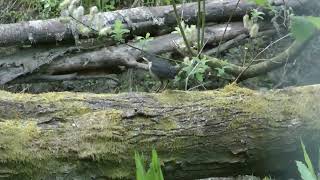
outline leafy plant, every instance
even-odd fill
[[[249,0],[247,1],[252,2],[260,6],[266,7],[271,6],[268,0]]]
[[[217,76],[220,77],[226,77],[228,75],[225,71],[225,69],[229,68],[229,66],[224,66],[220,68],[215,68],[216,71],[217,69]]]
[[[171,32],[174,34],[180,34],[178,35],[182,36],[182,32],[184,33],[187,38],[188,43],[192,45],[195,45],[191,43],[193,43],[197,40],[195,39],[196,35],[197,29],[195,25],[188,25],[183,21],[181,21],[181,29],[177,26],[176,28],[175,26],[175,31]],[[180,41],[177,43],[180,49],[186,49],[186,43],[184,41]]]
[[[150,33],[148,33],[150,32],[146,33],[145,37],[141,36],[137,36],[136,39],[137,41],[138,39],[140,46],[143,48],[141,49],[145,49],[146,45],[149,41],[153,40],[153,37],[150,37]]]
[[[149,168],[148,171],[145,170],[144,159],[142,155],[139,155],[139,153],[135,152],[135,156],[136,172],[136,180],[164,180],[159,159],[157,153],[155,149],[153,149],[152,152],[152,160]]]
[[[204,0],[197,0],[198,7],[197,16],[197,26],[191,26],[190,29],[196,28],[197,30],[197,49],[198,53],[196,55],[194,52],[192,48],[191,43],[195,41],[193,39],[189,40],[187,39],[191,37],[195,37],[194,35],[190,35],[188,36],[186,31],[188,27],[185,24],[183,20],[178,13],[175,0],[165,0],[166,3],[172,3],[177,24],[177,27],[175,32],[177,32],[182,36],[183,40],[184,46],[187,50],[187,52],[189,55],[189,57],[195,56],[198,57],[200,56],[202,49],[204,45],[205,25],[205,13],[206,1]],[[181,46],[181,45],[182,44],[178,45]]]
[[[291,19],[291,25],[290,29],[293,35],[297,40],[301,42],[304,41],[313,35],[316,31],[320,30],[320,17],[308,16],[296,16],[292,15],[290,19]],[[268,0],[247,0],[253,2],[260,6],[266,7],[270,7],[271,6]],[[259,14],[255,13],[253,14],[257,14],[259,18]]]
[[[188,88],[188,84],[190,80],[195,80],[201,83],[202,82],[204,81],[204,76],[206,71],[209,67],[209,66],[205,64],[210,60],[205,59],[207,58],[205,56],[203,59],[197,58],[199,57],[194,57],[191,59],[188,57],[186,57],[181,65],[182,67],[182,68],[179,73],[175,80],[175,81],[179,81],[182,79],[184,79],[185,83],[185,90],[189,89]]]
[[[316,31],[320,29],[320,17],[314,17],[310,16],[306,17],[302,16],[292,16],[291,19],[291,31],[296,39],[301,42],[307,39],[313,35]]]
[[[314,170],[314,168],[307,152],[304,144],[301,139],[301,144],[305,161],[306,165],[302,162],[300,161],[296,161],[296,164],[300,173],[302,179],[305,180],[318,180],[316,179],[320,177],[317,177],[317,176]],[[320,154],[320,148],[319,150],[319,156]],[[320,164],[320,159],[319,162]]]
[[[63,18],[69,17],[70,16],[72,20],[70,24],[72,25],[71,29],[73,29],[73,33],[76,40],[77,33],[79,32],[83,35],[87,35],[93,31],[99,34],[99,36],[105,36],[109,35],[117,42],[124,42],[124,35],[129,32],[131,32],[127,29],[125,29],[121,21],[122,20],[116,20],[114,24],[112,29],[109,27],[103,27],[101,14],[98,14],[98,8],[95,6],[91,7],[90,10],[89,14],[90,26],[85,24],[82,22],[82,18],[84,15],[85,11],[83,6],[78,6],[79,2],[79,0],[64,0],[60,5],[61,13]]]
[[[40,16],[43,18],[47,18],[58,15],[58,9],[60,1],[58,0],[40,0],[40,2],[42,6],[42,8],[38,8],[39,12],[40,12]]]
[[[122,22],[120,20],[116,20],[112,30],[112,33],[111,38],[112,36],[114,40],[118,42],[124,42],[124,34],[129,33],[127,32],[131,32],[129,30],[124,28]]]
[[[262,17],[266,14],[262,12],[257,9],[253,9],[251,12],[251,19],[253,22],[254,23],[258,22],[259,18],[261,20],[265,19]]]
[[[82,4],[87,8],[89,8],[93,6],[97,6],[100,11],[109,11],[114,10],[120,6],[121,4],[121,0],[82,0]]]
[[[248,0],[246,1],[252,2],[258,5],[259,6],[266,8],[273,9],[269,1],[270,0]]]

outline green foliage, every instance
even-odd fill
[[[297,40],[302,42],[303,41],[309,38],[315,33],[317,28],[316,27],[317,22],[319,22],[319,20],[313,19],[313,21],[310,21],[307,17],[299,16],[292,16],[291,19],[291,31],[294,36]]]
[[[316,175],[311,161],[307,152],[304,144],[301,139],[301,144],[305,161],[306,165],[303,163],[299,161],[296,161],[296,164],[300,173],[302,179],[305,180],[317,180],[317,175]],[[319,162],[320,164],[320,161]]]
[[[143,1],[144,5],[150,6],[151,4],[151,6],[160,5],[168,5],[172,4],[172,1],[174,0],[145,0]],[[197,1],[195,0],[175,0],[177,4],[178,3],[185,3]]]
[[[125,0],[127,1],[121,0],[81,0],[81,4],[85,7],[88,8],[93,6],[97,6],[98,7],[100,11],[110,11],[118,9],[125,7],[131,7],[135,0]],[[164,5],[168,5],[172,3],[171,2],[170,0],[142,0],[144,1],[140,1],[139,5],[148,6]],[[183,2],[191,2],[195,0],[193,0],[186,0]],[[181,0],[176,1],[181,4],[182,0]]]
[[[40,16],[43,18],[48,18],[58,16],[59,10],[59,8],[60,0],[40,0],[41,8],[39,6],[38,9],[40,13]]]
[[[58,5],[59,7],[60,0],[20,0],[16,1],[8,1],[4,4],[3,5],[2,10],[0,13],[1,18],[0,19],[0,23],[10,23],[14,22],[21,21],[36,19],[42,19],[55,17],[59,16],[59,10]]]
[[[143,48],[141,49],[146,49],[146,45],[148,42],[153,40],[153,37],[150,37],[150,33],[148,33],[150,32],[146,33],[145,37],[141,36],[137,36],[136,39],[137,40],[139,41],[139,45]]]
[[[304,144],[301,139],[301,145],[303,150],[304,158],[309,170],[314,177],[316,177],[313,167],[312,163],[309,157]]]
[[[220,68],[215,68],[216,71],[217,69],[217,76],[220,77],[225,77],[229,76],[225,71],[225,69],[229,68],[229,66],[224,66]]]
[[[263,15],[265,15],[264,13],[257,10],[258,9],[253,9],[251,12],[251,18],[246,14],[243,18],[243,23],[245,28],[249,31],[250,37],[256,37],[259,31],[259,27],[260,29],[258,22],[260,20],[264,20]]]
[[[306,165],[299,161],[296,161],[297,166],[300,173],[302,179],[305,180],[318,180],[315,178],[314,177],[309,170]]]
[[[195,35],[196,30],[197,30],[195,25],[188,25],[183,21],[181,21],[182,30],[184,31],[187,37],[193,37],[191,36]],[[175,31],[171,32],[175,34],[176,33],[178,33],[181,37],[182,33],[179,27],[177,25],[175,28]]]
[[[175,80],[177,82],[181,81],[183,78],[185,82],[185,90],[187,90],[188,84],[190,80],[196,81],[201,83],[204,81],[205,71],[210,67],[206,64],[209,60],[205,59],[207,58],[205,57],[201,59],[198,57],[194,57],[190,59],[191,58],[186,57],[181,65],[182,67],[182,68],[179,73]]]
[[[197,29],[195,25],[188,25],[183,21],[181,21],[182,32],[183,30],[187,38],[188,43],[194,46],[196,42],[196,39],[194,38],[198,37],[196,35]],[[178,47],[182,50],[186,50],[187,47],[185,42],[182,40],[177,42]],[[177,26],[176,28],[175,26],[175,31],[171,32],[174,34],[179,34],[181,37],[182,35],[181,29]]]
[[[76,41],[77,41],[76,37],[78,32],[79,32],[83,35],[89,35],[94,28],[95,33],[98,32],[99,36],[105,36],[109,35],[117,42],[124,42],[124,35],[129,32],[131,32],[129,30],[124,28],[122,23],[121,20],[116,20],[114,24],[112,30],[109,26],[103,27],[102,24],[101,26],[102,22],[101,14],[97,14],[99,9],[95,6],[91,7],[89,13],[89,18],[91,21],[91,25],[84,25],[82,22],[82,18],[84,15],[84,11],[85,11],[83,6],[78,6],[77,1],[78,0],[65,0],[60,4],[61,14],[65,14],[63,17],[65,18],[69,16],[71,16],[73,21],[69,24],[71,24]],[[97,19],[96,22],[92,20]]]
[[[109,11],[116,10],[120,5],[121,7],[121,0],[82,0],[82,4],[87,8],[94,6],[97,6],[100,11]]]
[[[274,7],[274,5],[273,7],[270,3],[270,0],[248,0],[246,1],[252,2],[256,4],[261,7],[271,10],[273,12],[275,12],[276,11]]]
[[[170,4],[171,2],[171,0],[163,0],[165,4]]]
[[[129,30],[124,28],[122,23],[121,20],[116,20],[112,30],[112,33],[111,38],[112,36],[114,40],[118,42],[124,42],[124,36],[125,34],[130,32]]]
[[[136,151],[135,154],[136,174],[136,179],[139,180],[164,180],[163,174],[162,174],[160,162],[158,156],[156,152],[157,151],[153,149],[152,152],[152,160],[149,168],[147,172],[145,171],[144,160],[143,156],[140,156]]]
[[[146,174],[144,166],[144,159],[142,155],[141,157],[139,153],[135,152],[135,156],[136,172],[136,179],[139,180],[144,180],[145,178],[145,174]]]
[[[266,14],[262,12],[257,9],[253,9],[251,12],[251,19],[253,22],[254,23],[258,22],[259,18],[261,20],[264,20],[263,16]]]
[[[320,17],[306,16],[308,17],[305,17],[307,21],[308,21],[314,25],[317,29],[320,29]]]
[[[260,6],[264,6],[265,7],[269,5],[269,1],[267,0],[249,0],[247,1],[252,2]]]

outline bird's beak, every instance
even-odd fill
[[[142,57],[142,59],[149,63],[150,62],[146,57]]]

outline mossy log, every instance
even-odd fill
[[[162,162],[166,179],[191,179],[218,176],[228,176],[244,174],[251,174],[259,176],[277,176],[296,171],[294,161],[299,158],[300,150],[300,138],[304,139],[306,144],[310,143],[319,144],[320,134],[320,89],[319,85],[300,87],[267,92],[258,92],[229,85],[223,89],[216,91],[194,92],[168,91],[158,94],[138,93],[106,94],[72,93],[68,92],[33,95],[29,94],[14,94],[0,90],[0,177],[4,179],[50,179],[54,177],[65,179],[90,179],[133,178],[135,169],[133,156],[135,151],[143,152],[148,158],[152,148],[156,149]]]

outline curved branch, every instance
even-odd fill
[[[258,63],[250,66],[251,67],[244,67],[236,65],[217,59],[212,59],[211,61],[207,62],[211,69],[227,67],[225,69],[226,73],[230,74],[236,77],[240,75],[241,73],[240,81],[243,80],[261,75],[266,74],[266,73],[281,67],[286,63],[293,61],[300,53],[302,51],[306,44],[308,44],[312,38],[310,38],[304,42],[294,41],[291,46],[281,53],[274,57],[263,62]]]

